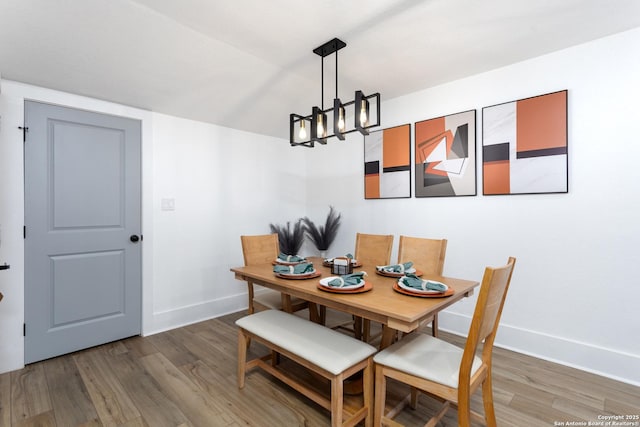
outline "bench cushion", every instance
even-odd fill
[[[274,310],[266,310],[238,319],[235,323],[240,327],[298,356],[335,375],[339,374],[350,367],[372,355],[377,351],[375,347],[333,330],[291,314]]]

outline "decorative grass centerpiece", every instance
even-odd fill
[[[274,224],[270,224],[271,233],[278,233],[279,247],[281,253],[292,255],[297,255],[299,252],[303,242],[305,233],[301,218],[294,223],[293,229],[291,229],[291,225],[288,221],[285,226]]]
[[[306,235],[318,250],[322,253],[326,252],[335,239],[340,225],[341,214],[337,213],[331,205],[330,210],[327,216],[324,226],[317,226],[310,218],[305,217],[300,220],[304,223],[304,230]]]

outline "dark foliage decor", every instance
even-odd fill
[[[337,213],[331,205],[330,210],[327,216],[324,226],[318,226],[311,220],[307,217],[301,218],[304,225],[305,233],[319,251],[323,251],[327,250],[335,239],[340,225],[341,214]]]
[[[280,252],[289,255],[297,255],[299,252],[303,242],[304,236],[304,228],[301,219],[298,219],[295,223],[292,231],[290,222],[287,222],[285,226],[270,224],[271,233],[277,233],[278,235]]]

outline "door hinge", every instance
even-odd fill
[[[26,142],[26,133],[28,132],[29,128],[25,126],[26,127],[20,126],[19,125],[18,129],[22,130],[23,134],[23,142]]]
[[[26,239],[26,226],[23,226],[23,239]]]
[[[23,337],[27,336],[26,335],[26,323],[23,323]]]

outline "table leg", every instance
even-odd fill
[[[382,334],[379,346],[380,351],[381,350],[385,348],[390,346],[395,340],[397,332],[398,331],[385,325],[383,325],[382,330]]]
[[[353,320],[354,330],[354,335],[356,339],[361,340],[362,340],[363,336],[363,326],[364,320],[362,317],[356,316],[352,316]]]
[[[311,321],[317,323],[322,324],[322,320],[321,315],[319,312],[319,309],[318,304],[309,301],[308,306],[309,313],[310,319]]]

